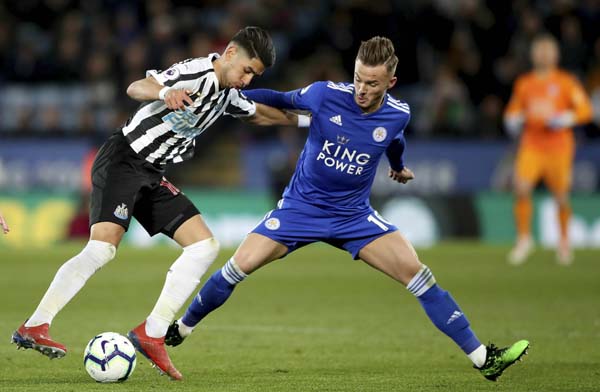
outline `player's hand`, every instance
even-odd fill
[[[166,92],[164,101],[167,107],[172,110],[185,109],[187,103],[188,106],[193,104],[193,100],[188,95],[191,94],[191,90],[178,89],[170,89]]]
[[[399,172],[394,170],[390,168],[389,173],[389,177],[393,179],[394,181],[405,184],[410,180],[414,179],[415,177],[414,173],[407,167],[405,167]]]
[[[504,125],[507,132],[511,138],[518,138],[521,133],[525,120],[523,116],[519,114],[512,114],[514,115],[505,116],[504,121]]]
[[[0,225],[2,228],[4,234],[6,234],[10,231],[9,227],[7,223],[3,217],[1,213],[0,214]]]
[[[574,114],[570,111],[566,111],[551,117],[546,123],[547,127],[554,131],[559,130],[565,128],[569,128],[575,125],[575,118]]]

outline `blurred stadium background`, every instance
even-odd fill
[[[229,38],[243,25],[254,24],[267,28],[275,39],[278,62],[252,85],[287,90],[301,87],[315,80],[351,81],[354,56],[361,40],[378,34],[393,38],[400,60],[397,72],[399,82],[391,93],[411,103],[413,117],[407,131],[408,147],[406,161],[416,174],[417,180],[403,187],[388,181],[383,169],[373,189],[373,202],[383,215],[398,224],[414,243],[424,247],[448,239],[469,238],[491,243],[509,243],[513,237],[512,209],[509,191],[514,143],[502,132],[502,112],[517,74],[528,69],[528,49],[532,36],[545,29],[559,38],[563,66],[581,79],[594,102],[595,122],[577,130],[578,147],[574,186],[572,234],[575,246],[600,247],[600,2],[596,0],[510,1],[459,0],[411,1],[339,1],[305,0],[210,1],[24,0],[0,2],[0,207],[13,231],[0,239],[0,246],[46,246],[70,238],[87,237],[87,198],[89,166],[98,146],[127,119],[137,105],[124,94],[129,83],[143,77],[146,69],[163,69],[183,59],[222,50]],[[168,177],[193,198],[224,245],[233,246],[271,208],[288,179],[305,136],[305,130],[253,127],[229,118],[200,137],[195,160],[169,168]],[[536,237],[547,246],[557,239],[554,205],[543,191],[538,196],[534,224]],[[137,225],[127,234],[128,241],[144,247],[162,239],[150,240]]]

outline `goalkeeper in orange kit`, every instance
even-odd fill
[[[519,148],[516,156],[514,176],[515,203],[514,210],[517,232],[517,242],[507,257],[511,265],[524,263],[535,246],[531,236],[532,191],[541,179],[553,195],[558,205],[558,219],[560,226],[560,238],[557,249],[557,261],[562,264],[570,264],[573,259],[568,236],[568,228],[571,211],[569,201],[575,145],[575,141],[572,127],[591,121],[592,109],[589,99],[577,79],[572,75],[558,68],[559,54],[558,44],[552,36],[545,34],[534,38],[531,49],[532,71],[520,76],[515,83],[512,96],[505,111],[504,120],[507,131],[513,136],[520,135]]]

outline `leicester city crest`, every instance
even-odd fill
[[[387,135],[387,130],[383,127],[378,127],[373,130],[372,138],[377,142],[381,142],[384,141]]]
[[[265,222],[265,227],[270,230],[275,230],[279,229],[280,225],[280,223],[279,219],[275,218],[271,218],[266,221]]]

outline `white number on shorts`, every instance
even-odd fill
[[[372,215],[369,215],[367,220],[372,223],[373,223],[379,227],[384,231],[388,231],[389,229],[384,223],[376,218]]]

